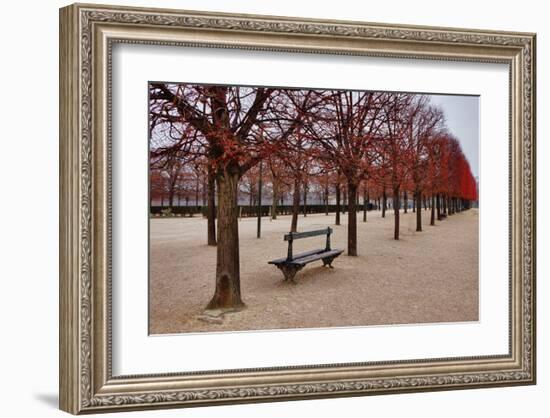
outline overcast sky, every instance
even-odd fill
[[[464,153],[469,162],[472,173],[475,177],[479,178],[479,96],[441,95],[431,95],[431,102],[441,107],[445,115],[447,128],[459,141],[462,147]]]

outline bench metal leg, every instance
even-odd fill
[[[296,283],[294,279],[295,275],[299,271],[303,268],[303,266],[297,265],[277,265],[278,268],[283,272],[284,276],[284,281],[288,281],[289,279],[292,283]]]
[[[323,267],[328,265],[331,268],[335,268],[332,265],[333,260],[337,257],[327,257],[322,259],[323,263]]]

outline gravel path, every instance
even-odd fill
[[[415,232],[415,213],[402,214],[399,242],[393,239],[393,212],[389,211],[385,219],[376,211],[368,212],[368,223],[362,223],[362,213],[358,215],[358,257],[349,257],[343,254],[333,262],[334,269],[325,268],[320,261],[309,264],[296,275],[296,285],[282,281],[283,275],[276,267],[266,264],[269,260],[286,256],[287,245],[282,238],[290,227],[290,216],[283,216],[274,221],[263,219],[261,240],[256,238],[256,219],[244,218],[239,222],[242,296],[247,307],[243,311],[224,315],[222,324],[208,323],[197,319],[213,294],[215,270],[215,248],[206,246],[206,220],[199,218],[151,219],[150,334],[296,328],[474,321],[478,321],[478,211],[473,209],[450,217],[429,227],[429,211],[423,211],[424,232]],[[333,227],[332,248],[346,249],[347,215],[342,215],[342,226],[334,226],[334,214],[299,216],[298,231]],[[324,247],[324,236],[294,241],[295,252]]]

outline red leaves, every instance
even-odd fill
[[[456,197],[472,201],[477,200],[477,184],[476,180],[472,174],[470,166],[460,147],[458,140],[448,133],[444,133],[433,139],[429,147],[429,189],[434,193],[443,193],[453,197]]]
[[[337,90],[279,89],[248,87],[156,83],[150,85],[150,156],[152,169],[163,169],[167,161],[178,161],[182,166],[198,161],[213,168],[215,172],[232,169],[243,175],[263,159],[269,162],[273,178],[287,182],[291,179],[340,172],[349,183],[357,184],[368,179],[370,189],[422,190],[426,193],[444,193],[450,196],[471,200],[477,199],[477,185],[458,141],[445,131],[442,111],[430,105],[429,96],[408,93],[358,92]],[[158,181],[152,175],[152,183]]]

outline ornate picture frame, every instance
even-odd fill
[[[437,390],[445,390],[534,384],[536,375],[535,248],[535,34],[319,20],[293,18],[76,4],[60,9],[60,398],[60,408],[73,414],[253,402],[260,402]],[[460,358],[437,358],[298,366],[274,366],[267,369],[232,369],[203,372],[174,372],[133,376],[114,376],[112,372],[111,223],[111,96],[112,46],[117,43],[225,48],[259,51],[303,52],[316,54],[350,55],[496,63],[508,64],[510,77],[510,180],[510,223],[509,351],[506,355]]]

